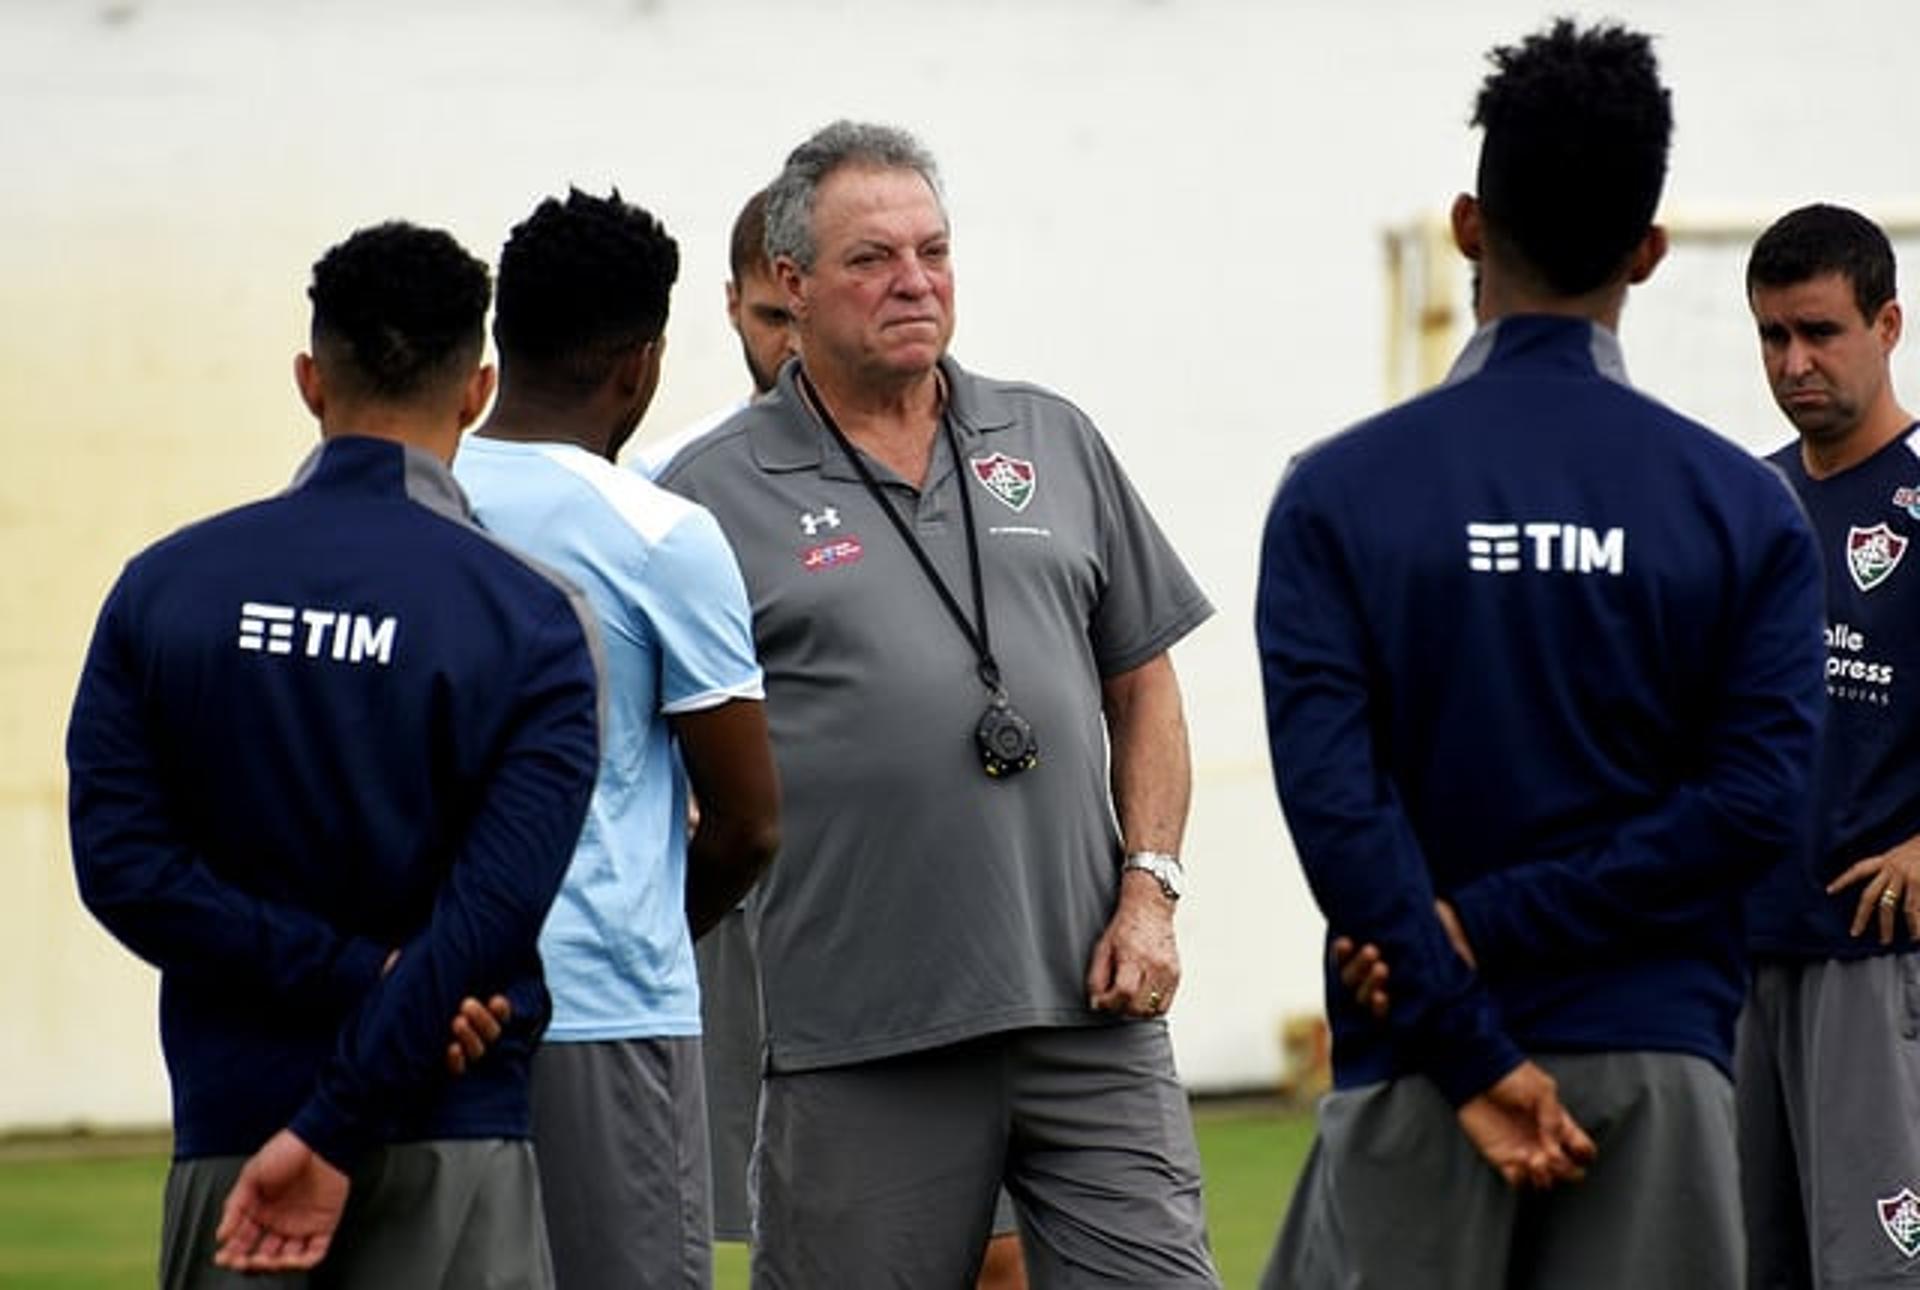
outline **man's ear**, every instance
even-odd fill
[[[664,333],[651,340],[632,346],[614,364],[610,377],[617,392],[624,399],[631,399],[637,391],[653,389],[659,379],[666,339]]]
[[[663,333],[643,346],[642,371],[645,399],[640,410],[643,417],[657,391],[663,370],[667,336]]]
[[[482,364],[469,377],[464,387],[458,412],[460,429],[464,430],[473,424],[486,408],[495,388],[497,377],[496,370],[492,364]]]
[[[310,353],[302,352],[296,354],[293,365],[294,379],[302,400],[317,420],[324,420],[326,399],[323,378],[318,364]]]
[[[1668,234],[1661,224],[1653,224],[1633,251],[1629,269],[1628,281],[1632,286],[1646,282],[1664,258],[1669,246]]]
[[[1901,337],[1903,328],[1903,314],[1897,298],[1887,300],[1873,321],[1873,328],[1877,334],[1884,353],[1890,353],[1897,345]]]
[[[1477,199],[1470,194],[1461,193],[1456,196],[1450,211],[1450,222],[1456,247],[1467,260],[1478,263],[1484,252],[1484,227]]]
[[[775,278],[783,290],[789,312],[796,321],[806,317],[806,304],[804,292],[805,274],[791,256],[782,255],[776,258],[772,266]]]
[[[648,369],[648,378],[652,384],[657,386],[664,364],[664,357],[668,339],[666,333],[662,332],[645,346]]]

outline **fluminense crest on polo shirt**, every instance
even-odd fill
[[[1920,1253],[1920,1197],[1904,1185],[1896,1195],[1879,1199],[1876,1204],[1879,1221],[1889,1240],[1910,1260]]]
[[[1870,527],[1850,526],[1847,541],[1847,562],[1850,575],[1856,586],[1863,592],[1870,591],[1888,578],[1899,564],[1910,540],[1893,532],[1884,521]]]
[[[996,452],[989,456],[969,458],[969,464],[977,480],[995,497],[1015,512],[1023,511],[1032,498],[1036,485],[1036,471],[1032,462]]]

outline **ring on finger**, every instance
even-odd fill
[[[1160,1011],[1163,1001],[1163,997],[1160,991],[1154,990],[1147,993],[1146,1002],[1149,1010],[1153,1012]]]
[[[1882,906],[1890,908],[1899,903],[1900,894],[1893,886],[1887,886],[1880,895],[1879,902]]]

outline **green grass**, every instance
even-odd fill
[[[10,1290],[102,1290],[153,1286],[165,1158],[157,1153],[125,1158],[33,1159],[0,1163],[0,1286]]]
[[[1308,1111],[1278,1111],[1271,1106],[1245,1104],[1226,1107],[1196,1109],[1196,1130],[1203,1163],[1208,1219],[1217,1265],[1229,1290],[1254,1286],[1269,1254],[1295,1180],[1305,1160],[1313,1135],[1313,1118]]]
[[[98,1143],[66,1157],[38,1143],[31,1159],[0,1158],[0,1290],[146,1290],[153,1285],[161,1195],[166,1167],[164,1156],[152,1151],[127,1157],[102,1154]],[[1208,1213],[1215,1252],[1226,1286],[1235,1290],[1255,1284],[1312,1134],[1311,1116],[1260,1102],[1197,1107],[1196,1124],[1206,1180]],[[716,1258],[715,1290],[745,1290],[747,1261],[742,1246],[720,1246]]]

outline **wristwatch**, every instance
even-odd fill
[[[1147,873],[1154,878],[1166,899],[1176,903],[1183,893],[1184,873],[1179,858],[1169,853],[1147,851],[1127,853],[1121,867],[1123,871],[1136,870]]]

